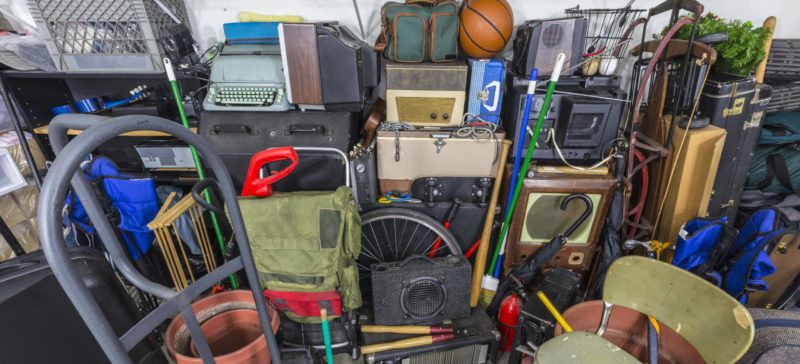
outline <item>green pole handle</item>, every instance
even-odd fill
[[[183,126],[188,129],[190,128],[183,104],[181,92],[170,61],[167,57],[163,59],[164,64],[173,95],[175,99],[180,119]],[[215,235],[219,247],[224,256],[225,245],[217,217],[213,211],[209,211],[210,216]],[[205,179],[205,172],[199,157],[194,147],[190,146],[191,153],[197,172],[199,179]],[[229,278],[232,289],[238,289],[238,282],[232,274]],[[203,193],[204,198],[210,205],[212,202],[211,197],[206,189]]]
[[[558,57],[557,63],[554,69],[549,83],[547,92],[531,139],[527,151],[526,156],[520,170],[514,189],[510,206],[506,209],[508,212],[505,217],[495,249],[490,267],[488,271],[491,275],[495,270],[501,250],[504,248],[502,243],[506,239],[511,219],[513,215],[519,195],[529,168],[530,162],[534,153],[541,131],[543,123],[547,116],[555,88],[562,69],[565,57],[564,53],[560,53]],[[521,131],[520,135],[524,135],[527,131]]]

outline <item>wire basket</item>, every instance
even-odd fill
[[[27,4],[51,55],[58,69],[62,71],[145,71],[163,71],[163,66],[161,62],[164,52],[157,40],[166,29],[176,24],[171,15],[186,23],[188,17],[183,0],[159,0],[172,14],[165,11],[153,0],[27,0]]]
[[[633,30],[636,25],[635,21],[647,10],[641,9],[633,9],[629,7],[614,9],[582,9],[578,6],[564,10],[568,16],[579,16],[587,19],[587,40],[584,57],[609,57],[619,59],[625,55],[630,42]]]

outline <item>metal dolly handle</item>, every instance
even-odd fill
[[[42,239],[42,248],[56,278],[110,361],[114,363],[132,363],[128,351],[145,338],[163,322],[180,312],[204,363],[215,363],[213,356],[191,307],[192,301],[227,276],[243,269],[251,288],[259,318],[270,352],[272,363],[281,364],[280,352],[272,329],[251,249],[238,204],[235,190],[229,174],[222,161],[210,145],[199,136],[175,122],[153,116],[128,116],[109,118],[91,115],[66,114],[55,117],[49,125],[50,140],[57,157],[49,170],[41,190],[37,212],[40,219],[39,232]],[[128,260],[112,225],[105,216],[99,201],[88,181],[81,174],[80,165],[86,156],[104,143],[125,132],[148,130],[164,132],[193,146],[203,161],[217,176],[223,201],[227,207],[240,255],[202,277],[182,291],[178,292],[149,280],[140,274]],[[114,330],[76,271],[69,259],[63,235],[61,218],[65,199],[70,185],[84,205],[91,220],[110,255],[122,274],[135,286],[164,300],[162,304],[119,337]],[[85,130],[67,145],[67,131],[70,129]]]

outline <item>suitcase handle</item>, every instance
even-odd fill
[[[222,133],[243,133],[253,135],[257,135],[257,131],[253,131],[251,127],[247,125],[237,124],[221,124],[217,125],[214,125],[212,129],[212,134],[216,135]]]
[[[484,88],[489,94],[493,94],[492,103],[488,104],[484,101],[484,106],[488,112],[495,112],[498,108],[500,93],[500,88],[501,86],[499,81],[492,81]]]
[[[272,191],[272,184],[285,177],[291,173],[296,167],[298,162],[298,156],[293,147],[279,147],[261,151],[255,154],[251,159],[242,192],[242,197],[250,196],[267,197],[271,195]],[[272,174],[265,178],[260,178],[260,171],[264,165],[281,160],[289,160],[290,164],[285,168]]]
[[[310,133],[326,135],[326,128],[322,125],[316,124],[318,125],[306,124],[300,124],[296,125],[292,125],[288,127],[287,134],[292,135],[302,133]]]

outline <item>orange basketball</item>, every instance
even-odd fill
[[[472,58],[489,58],[503,50],[507,42],[511,39],[513,28],[513,12],[506,0],[471,0],[461,9],[460,20],[459,42],[464,51]]]

